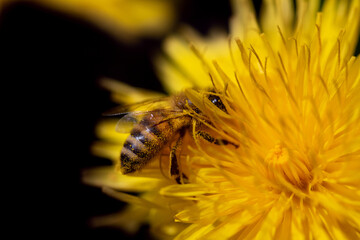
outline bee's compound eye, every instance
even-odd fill
[[[219,96],[217,96],[212,94],[211,93],[208,97],[209,100],[216,106],[223,111],[227,113],[227,111],[225,106],[222,102]]]

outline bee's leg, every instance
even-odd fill
[[[179,163],[180,159],[177,157],[180,157],[180,153],[184,135],[185,135],[185,129],[182,129],[179,131],[180,135],[175,144],[171,149],[170,154],[170,175],[175,179],[178,184],[186,183],[187,182],[187,178],[185,174],[181,173],[180,175],[180,168]]]
[[[170,179],[168,175],[165,173],[164,172],[164,168],[162,164],[162,158],[163,156],[167,156],[167,154],[165,154],[161,153],[159,157],[159,168],[161,173],[165,178]]]
[[[223,139],[217,139],[213,137],[208,133],[203,131],[197,131],[196,134],[196,136],[202,137],[202,138],[211,143],[213,143],[217,145],[226,145],[230,144],[234,146],[236,148],[240,147],[239,146],[227,140]]]

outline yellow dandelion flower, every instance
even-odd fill
[[[175,15],[174,2],[161,0],[88,0],[5,0],[4,3],[19,2],[28,2],[45,6],[70,14],[77,16],[91,22],[105,30],[119,39],[127,41],[135,39],[142,36],[153,37],[159,37],[172,27],[175,19]]]
[[[191,113],[198,122],[205,117],[204,128],[214,136],[223,139],[218,145],[209,142],[196,135],[194,127],[184,143],[180,163],[181,169],[187,179],[186,184],[179,184],[173,180],[165,177],[157,161],[150,162],[145,168],[131,176],[113,172],[96,170],[86,175],[86,181],[97,185],[108,186],[103,190],[110,195],[133,205],[124,214],[134,213],[131,218],[134,227],[142,221],[148,221],[159,238],[192,239],[360,239],[360,94],[360,58],[352,56],[358,40],[360,24],[360,4],[358,0],[346,1],[326,0],[320,9],[320,1],[296,1],[296,12],[291,1],[264,1],[260,21],[256,19],[250,0],[238,0],[232,2],[235,14],[231,21],[231,35],[204,39],[192,32],[187,31],[189,42],[176,38],[171,38],[164,44],[169,56],[156,59],[166,89],[171,93],[184,90],[188,100],[196,106],[198,115]],[[118,162],[121,146],[128,135],[114,134],[115,121],[99,125],[98,131],[105,141],[94,145],[94,151]],[[130,90],[122,91],[124,85],[109,81],[105,84],[114,90],[114,95],[120,102],[125,100],[119,96],[128,96],[131,103],[137,95],[144,99],[155,95],[126,86]],[[223,108],[209,98],[209,88],[222,101]],[[138,198],[120,191],[132,191],[141,193]],[[113,220],[124,221],[123,215],[119,213]]]

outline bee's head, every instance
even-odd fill
[[[195,112],[198,114],[201,113],[200,109],[194,105],[192,101],[188,99],[187,98],[187,103],[190,108]]]
[[[223,112],[228,113],[226,108],[221,99],[220,96],[216,95],[214,91],[209,91],[212,93],[207,94],[207,96],[208,100],[218,108],[223,111]],[[190,101],[192,100],[187,99],[187,103],[190,108],[197,113],[201,113],[201,110]],[[212,94],[213,93],[215,94]]]

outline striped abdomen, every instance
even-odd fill
[[[121,164],[121,169],[124,174],[136,171],[140,169],[151,159],[158,154],[161,149],[177,132],[181,128],[188,124],[188,121],[183,118],[185,117],[176,118],[164,121],[168,116],[163,114],[160,110],[147,115],[133,128],[125,142],[121,152],[120,160]]]

